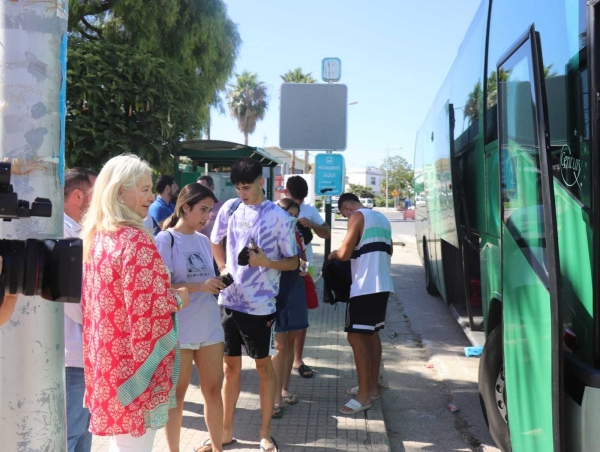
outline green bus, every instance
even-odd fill
[[[439,295],[467,320],[471,328],[485,331],[486,342],[480,363],[479,388],[483,412],[495,442],[505,452],[600,451],[600,47],[594,39],[600,36],[599,0],[483,0],[417,136],[415,150],[416,237],[426,276],[426,290]]]

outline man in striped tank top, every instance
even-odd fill
[[[351,415],[365,410],[371,407],[371,401],[379,399],[378,382],[382,351],[379,330],[384,328],[387,303],[389,294],[394,292],[393,282],[391,276],[391,258],[393,251],[392,235],[390,222],[382,213],[366,208],[355,194],[345,193],[339,197],[338,205],[340,213],[348,220],[347,233],[340,248],[331,252],[327,259],[351,260],[352,282],[349,301],[347,307],[345,332],[348,333],[348,341],[353,350],[358,378],[358,386],[347,390],[347,393],[354,396],[340,409],[340,413]]]

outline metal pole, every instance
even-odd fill
[[[31,201],[36,197],[50,198],[52,205],[53,218],[35,218],[16,220],[0,225],[0,238],[7,239],[46,238],[62,236],[64,145],[66,42],[68,2],[64,0],[54,2],[10,1],[0,1],[0,69],[2,76],[2,87],[0,91],[0,159],[12,158],[12,183],[20,198]],[[20,296],[11,321],[0,328],[0,449],[8,451],[34,451],[63,452],[66,448],[63,316],[63,304],[45,301],[38,297],[26,297]]]
[[[325,196],[325,221],[328,225],[332,224],[332,196]],[[325,239],[325,247],[324,258],[326,261],[331,251],[331,239]],[[329,154],[333,154],[331,150],[330,150],[325,153]]]

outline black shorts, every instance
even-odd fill
[[[275,314],[263,315],[254,315],[232,310],[220,305],[222,326],[224,330],[225,343],[224,354],[231,357],[241,356],[242,352],[242,345],[244,345],[248,356],[254,359],[263,359],[275,353],[274,340],[274,334]]]
[[[347,304],[345,332],[357,333],[371,335],[384,328],[387,304],[390,292],[380,292],[351,298]]]

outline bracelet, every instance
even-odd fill
[[[219,267],[218,266],[218,271],[220,272],[227,267],[225,266],[227,265],[223,265]]]
[[[183,302],[181,298],[178,294],[175,294],[174,296],[176,300],[178,311],[182,311],[181,310],[183,306]]]

